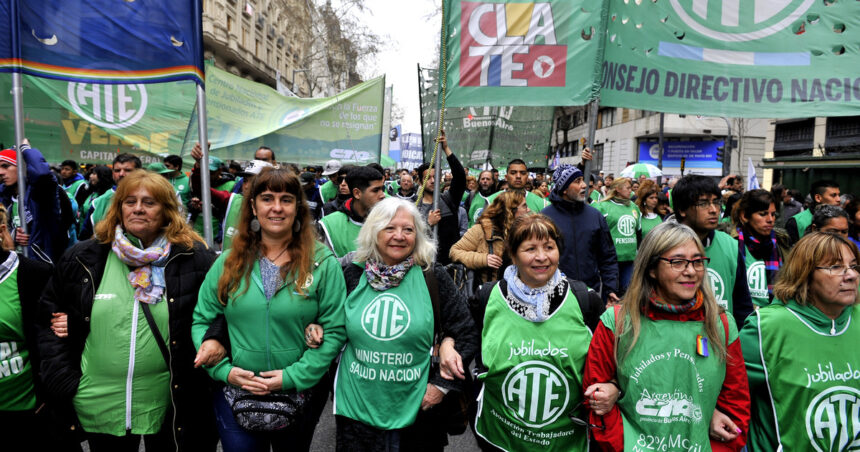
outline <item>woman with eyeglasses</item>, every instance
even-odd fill
[[[860,385],[860,348],[855,346],[860,340],[860,322],[852,317],[858,314],[858,274],[860,258],[857,247],[848,239],[838,234],[817,232],[805,235],[790,252],[774,289],[776,302],[760,309],[748,317],[740,335],[751,390],[753,419],[750,428],[749,451],[843,451],[856,449]]]
[[[783,256],[787,255],[789,248],[789,237],[785,231],[775,229],[776,209],[773,195],[767,190],[758,189],[745,192],[738,202],[733,206],[732,217],[738,242],[739,252],[744,258],[748,286],[754,307],[768,306],[773,298],[773,287],[777,273],[783,262]]]
[[[592,410],[589,421],[594,439],[604,451],[656,450],[737,451],[744,447],[749,416],[749,395],[741,348],[734,320],[717,305],[709,284],[705,283],[707,259],[698,236],[689,226],[664,221],[645,237],[637,255],[630,287],[619,305],[605,312],[591,342],[586,360],[584,378],[585,395]],[[621,389],[621,395],[615,404],[593,403],[594,393],[588,390],[596,383],[611,383]]]

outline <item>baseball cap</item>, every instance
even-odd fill
[[[304,184],[313,183],[315,179],[314,174],[315,173],[309,172],[302,172],[300,176],[301,182]]]
[[[163,163],[159,162],[149,164],[146,168],[147,170],[153,172],[160,174],[164,174],[172,172],[173,170],[168,169]]]
[[[328,176],[337,173],[341,169],[342,165],[340,161],[333,159],[328,161],[327,161],[323,169],[322,176]]]
[[[4,161],[12,165],[17,166],[17,162],[16,151],[13,149],[6,149],[1,151],[0,152],[0,161]]]
[[[262,160],[253,160],[243,169],[243,175],[250,176],[257,175],[265,168],[274,166],[270,163]]]
[[[222,166],[223,165],[223,161],[219,158],[210,156],[209,159],[209,170],[211,171],[215,171],[219,170]]]

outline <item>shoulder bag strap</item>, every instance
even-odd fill
[[[167,346],[155,322],[148,303],[138,302],[140,305],[150,329],[154,336],[157,344],[161,352],[168,369],[170,369],[170,360]]]

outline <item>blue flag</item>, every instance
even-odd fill
[[[84,0],[78,1],[58,0],[0,0],[0,12],[17,24],[18,36],[11,35],[9,48],[14,56],[17,38],[21,61],[20,72],[31,75],[69,81],[108,83],[152,83],[181,80],[203,81],[201,17],[200,0]],[[0,53],[0,65],[6,56]],[[4,38],[0,38],[0,46],[5,44]]]

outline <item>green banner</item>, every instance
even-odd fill
[[[604,20],[605,3],[585,0],[550,0],[542,2],[507,2],[500,0],[471,1],[444,0],[443,55],[447,62],[447,80],[446,105],[453,107],[517,105],[522,106],[583,105],[596,95],[598,88],[598,73],[600,66],[599,31]]]
[[[524,160],[528,167],[543,168],[547,166],[547,158],[550,144],[554,107],[519,107],[504,106],[492,107],[445,108],[444,128],[449,144],[464,166],[476,168],[489,164],[495,167],[505,167],[509,161],[518,158]],[[419,70],[419,89],[423,129],[423,141],[425,159],[430,160],[438,127],[439,111],[437,107],[436,81],[437,70]]]
[[[736,117],[779,117],[856,115],[860,103],[860,1],[817,0],[743,1],[733,0],[711,1],[703,0],[627,1],[613,0],[610,7],[600,101],[602,105],[689,114],[720,115]]]
[[[62,81],[26,76],[22,76],[25,134],[33,146],[41,150],[48,161],[57,163],[67,159],[89,163],[111,163],[117,153],[129,152],[138,155],[145,164],[161,160],[160,155],[180,153],[186,133],[187,125],[195,104],[196,85],[192,82],[175,82],[159,84],[122,84],[102,85]],[[8,147],[14,143],[14,126],[12,96],[1,96],[0,101],[0,143]],[[9,93],[11,89],[11,74],[0,74],[0,91]]]
[[[278,160],[303,165],[322,165],[331,158],[347,163],[362,164],[379,161],[380,157],[384,77],[379,77],[355,86],[332,97],[311,99],[282,96],[270,87],[241,78],[207,64],[206,71],[206,95],[209,139],[213,155],[223,159],[250,160],[259,146],[267,146],[273,149]],[[196,115],[188,129],[189,133],[184,148],[189,151],[198,138]]]

